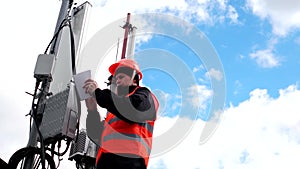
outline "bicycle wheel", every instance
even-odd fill
[[[20,169],[24,168],[25,160],[28,157],[32,157],[33,159],[32,169],[42,169],[41,156],[41,151],[39,148],[31,147],[25,147],[27,148],[23,148],[14,153],[9,160],[8,164],[8,168],[11,169]],[[45,168],[55,169],[56,168],[55,163],[53,159],[49,154],[45,153]]]

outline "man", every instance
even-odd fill
[[[145,87],[140,87],[139,82],[142,78],[142,73],[138,65],[135,61],[127,59],[123,59],[118,62],[113,64],[109,67],[109,71],[113,77],[112,83],[115,83],[116,87],[115,91],[107,89],[101,90],[95,81],[90,79],[86,81],[84,87],[87,92],[95,98],[86,100],[86,104],[88,109],[89,114],[93,112],[97,112],[96,102],[102,107],[107,109],[108,112],[104,122],[103,131],[100,140],[101,144],[98,153],[96,162],[97,164],[97,169],[146,169],[151,151],[154,122],[156,118],[158,107],[158,102],[154,95]]]

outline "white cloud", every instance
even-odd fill
[[[235,89],[233,93],[234,94],[236,95],[240,93],[238,92],[242,89],[243,85],[239,80],[236,80],[234,84],[234,89]]]
[[[276,67],[280,65],[280,58],[274,54],[274,50],[275,46],[278,42],[278,39],[274,38],[276,39],[273,39],[269,40],[268,45],[266,49],[258,50],[257,50],[254,52],[250,53],[250,58],[256,61],[256,62],[260,67],[265,68],[271,68]]]
[[[273,53],[270,49],[266,49],[264,50],[259,50],[255,52],[250,54],[250,58],[255,60],[258,65],[264,68],[272,68],[278,66],[279,66],[279,61],[278,59]]]
[[[172,112],[177,109],[181,107],[182,103],[180,102],[174,102],[171,107],[171,112]]]
[[[187,105],[191,105],[194,108],[199,108],[203,110],[205,110],[207,106],[207,101],[211,98],[213,94],[212,90],[208,89],[207,86],[203,85],[194,85],[187,89],[188,96],[189,96]]]
[[[194,67],[192,71],[194,72],[192,73],[195,73],[199,71],[201,69],[198,67]]]
[[[258,16],[262,19],[267,19],[271,24],[273,29],[273,33],[280,36],[284,36],[291,31],[300,28],[300,19],[299,21],[300,13],[300,1],[296,0],[288,0],[284,1],[278,0],[247,0],[247,6],[251,9],[254,14]]]
[[[229,5],[228,8],[228,14],[227,14],[229,19],[230,19],[232,23],[238,23],[239,21],[238,20],[238,16],[239,16],[236,10],[233,6]]]
[[[202,64],[198,66],[193,68],[192,72],[193,70],[193,74],[194,73],[198,72],[202,70],[205,70],[205,68]]]
[[[222,74],[223,73],[219,71],[221,70],[216,70],[215,68],[211,68],[208,72],[207,71],[205,75],[208,77],[216,79],[216,80],[221,81],[223,77]]]
[[[185,168],[189,169],[196,168],[208,168],[212,169],[227,168],[247,168],[251,169],[278,168],[286,168],[288,163],[289,168],[296,169],[300,167],[298,158],[300,154],[300,117],[298,112],[300,108],[299,99],[300,101],[300,91],[296,85],[292,85],[284,89],[280,89],[278,98],[273,98],[269,96],[267,90],[263,89],[255,89],[250,94],[250,98],[241,103],[237,106],[228,108],[224,113],[223,118],[218,128],[212,137],[204,145],[199,145],[199,139],[204,124],[202,120],[195,121],[192,131],[186,136],[182,142],[171,150],[160,155],[151,158],[149,169],[155,169],[162,165],[166,169],[170,169]],[[173,119],[174,123],[171,123],[172,119],[167,119],[165,125],[157,125],[155,131],[163,130],[167,132],[168,125],[174,125],[177,119]],[[164,124],[164,119],[161,119],[160,124]]]
[[[227,18],[233,23],[237,22],[238,15],[236,11],[233,6],[228,5],[228,1],[224,0],[213,1],[209,0],[188,1],[180,0],[170,0],[158,1],[160,0],[148,1],[134,0],[129,3],[125,1],[113,0],[109,1],[105,1],[100,3],[96,0],[90,1],[97,9],[93,15],[97,15],[97,20],[91,21],[98,25],[103,24],[107,24],[113,20],[119,19],[121,17],[125,18],[125,14],[129,12],[134,14],[154,12],[162,12],[172,14],[178,16],[183,19],[204,24],[213,24],[217,22],[222,22],[223,18]],[[109,15],[105,14],[109,12]]]

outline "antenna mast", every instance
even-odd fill
[[[130,29],[131,26],[130,21],[130,13],[127,14],[127,19],[125,25],[121,28],[125,29],[123,44],[122,50],[121,59],[124,59],[125,57],[127,45],[128,36]]]
[[[133,59],[134,55],[135,44],[135,40],[136,30],[137,28],[130,23],[130,13],[127,14],[127,19],[125,25],[121,28],[125,29],[123,45],[121,57],[121,59],[124,59],[126,54],[127,59],[128,58]],[[129,40],[128,50],[126,52],[127,47],[128,35],[130,35]]]

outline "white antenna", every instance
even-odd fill
[[[131,26],[130,29],[131,36],[129,38],[129,43],[128,47],[127,54],[128,59],[133,59],[134,55],[135,45],[135,40],[136,30],[137,28],[131,25],[129,26]]]

